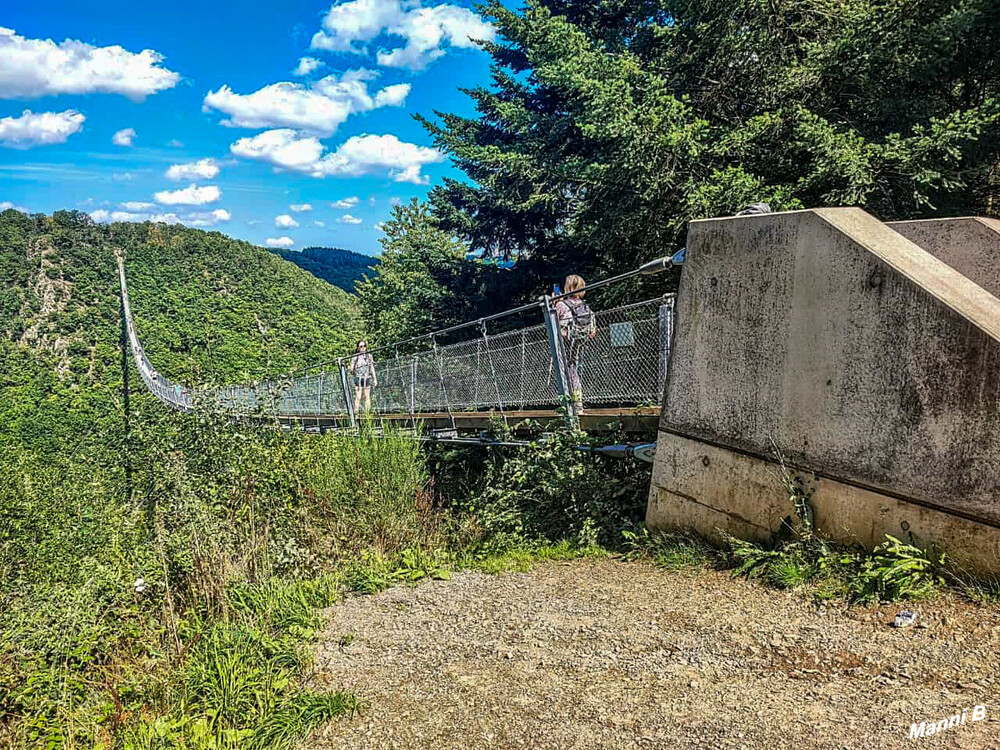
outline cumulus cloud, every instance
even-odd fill
[[[158,203],[166,205],[202,205],[220,200],[222,194],[220,189],[213,185],[199,186],[192,184],[186,188],[170,191],[160,191],[155,193],[154,197]]]
[[[210,212],[194,212],[183,218],[184,223],[197,227],[213,226],[218,224],[227,222],[231,220],[231,213],[224,209],[217,209]]]
[[[221,123],[231,127],[260,128],[291,128],[322,136],[331,136],[350,115],[384,107],[403,105],[410,90],[410,84],[398,84],[386,87],[371,95],[367,83],[377,77],[377,73],[363,69],[346,71],[342,76],[331,75],[310,84],[283,82],[271,84],[249,94],[237,94],[227,85],[206,94],[202,109],[207,112],[214,110],[230,116]]]
[[[444,55],[446,47],[471,48],[475,46],[472,39],[493,41],[496,37],[495,29],[475,13],[465,8],[447,3],[425,7],[421,0],[353,0],[332,6],[324,17],[321,30],[313,36],[311,44],[313,49],[360,54],[370,53],[366,43],[383,33],[403,40],[403,45],[392,49],[379,49],[376,56],[379,65],[421,70],[434,60]]]
[[[326,64],[317,58],[309,57],[300,57],[297,66],[293,72],[294,75],[299,76],[305,76],[310,74]]]
[[[229,146],[234,155],[249,159],[267,162],[277,167],[295,171],[309,172],[322,155],[324,147],[317,138],[302,136],[292,129],[277,129],[263,132],[256,136],[240,139]]]
[[[354,225],[361,224],[363,220],[350,214],[345,214],[340,218],[338,219],[338,223],[341,223]]]
[[[51,40],[28,39],[17,34],[14,30],[0,27],[0,99],[30,99],[59,94],[111,93],[124,95],[135,101],[141,101],[147,96],[175,86],[180,80],[180,75],[160,66],[164,56],[152,50],[133,53],[119,46],[96,47],[84,42],[68,39],[58,44]]]
[[[62,112],[49,112],[35,113],[26,109],[20,117],[10,117],[0,118],[0,145],[8,147],[24,149],[39,145],[47,145],[63,143],[72,135],[80,131],[86,118],[84,115],[74,110],[66,110]]]
[[[429,179],[421,173],[423,165],[444,161],[444,155],[435,149],[401,141],[394,135],[363,135],[350,137],[334,151],[325,153],[325,148],[316,137],[301,135],[290,129],[279,129],[265,132],[253,137],[241,139],[231,145],[230,150],[235,155],[268,163],[278,168],[305,173],[317,178],[329,176],[346,176],[355,177],[386,172],[395,181],[426,185]]]
[[[100,209],[89,214],[94,221],[100,223],[123,222],[147,222],[175,224],[182,223],[180,217],[174,213],[158,213],[123,211],[111,211]]]
[[[279,228],[294,228],[299,227],[299,223],[294,218],[287,214],[283,214],[275,217],[274,222],[275,226]]]
[[[149,210],[132,210],[140,207],[155,208],[154,204],[135,202],[122,203],[123,211],[110,211],[102,209],[90,213],[91,218],[98,223],[125,222],[141,223],[147,221],[157,223],[180,224],[196,227],[208,227],[230,221],[231,217],[230,212],[224,209],[218,209],[208,212],[193,212],[183,215],[175,213],[159,213]]]
[[[165,176],[169,179],[175,181],[189,181],[203,179],[213,179],[219,174],[220,169],[216,161],[210,158],[206,158],[194,162],[171,165],[166,171]]]
[[[136,212],[150,211],[157,206],[153,203],[137,201],[127,201],[120,204],[125,211]]]
[[[308,203],[303,203],[301,204],[292,204],[288,207],[292,212],[299,213],[312,211],[313,209],[312,205]]]
[[[136,136],[136,131],[132,128],[126,128],[116,131],[112,138],[113,144],[119,146],[125,146],[129,147],[133,145],[133,142]]]
[[[317,220],[313,222],[314,225],[321,228],[325,228],[326,224],[324,221]]]
[[[385,226],[385,222],[379,221],[381,222],[377,222],[374,226],[375,230],[380,232],[384,232]]]
[[[275,238],[266,238],[265,243],[268,247],[289,248],[293,247],[295,243],[293,239],[286,236]]]
[[[350,209],[357,205],[360,201],[359,197],[353,196],[347,198],[341,199],[330,203],[330,206],[335,209]]]

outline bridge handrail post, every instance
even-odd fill
[[[565,405],[567,412],[567,423],[570,428],[575,428],[577,421],[574,408],[566,379],[564,363],[564,354],[561,339],[558,317],[550,296],[543,295],[543,314],[552,359],[557,388],[560,398],[560,402]]]
[[[416,404],[416,393],[415,389],[417,376],[417,354],[411,355],[410,375],[409,394],[409,407],[411,422],[414,429],[416,428],[415,420]]]
[[[356,416],[354,411],[353,402],[350,396],[348,381],[347,369],[342,358],[338,359],[338,365],[340,376],[340,380],[345,404],[352,429],[356,427]]]
[[[667,362],[669,358],[672,341],[675,309],[674,304],[674,296],[666,293],[661,299],[658,311],[658,323],[659,333],[657,367],[657,393],[662,401],[666,380]]]

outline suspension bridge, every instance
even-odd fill
[[[674,294],[595,311],[596,334],[584,343],[575,363],[582,383],[582,397],[575,404],[570,389],[568,343],[560,331],[556,305],[566,294],[551,296],[493,315],[371,350],[377,385],[371,389],[371,417],[422,426],[439,435],[481,430],[500,417],[512,428],[528,420],[545,425],[567,419],[585,430],[619,429],[628,432],[654,430],[659,415],[674,322]],[[268,417],[290,427],[314,431],[354,427],[362,415],[357,411],[350,354],[259,383],[209,387],[188,387],[161,374],[147,358],[133,318],[123,256],[117,258],[126,333],[134,364],[146,388],[168,407],[185,412],[212,409],[244,418]],[[663,270],[675,261],[665,257],[633,271],[587,286],[588,291]]]

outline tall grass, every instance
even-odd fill
[[[5,447],[0,457],[0,746],[78,748],[105,747],[169,748],[292,747],[317,723],[357,708],[354,697],[343,694],[311,694],[300,686],[309,668],[308,645],[322,626],[317,611],[333,602],[362,551],[392,560],[432,559],[438,526],[426,494],[427,477],[417,443],[390,431],[378,437],[369,429],[360,436],[312,435],[230,423],[218,418],[156,413],[139,415],[131,448],[134,492],[127,497],[120,439],[58,459]]]

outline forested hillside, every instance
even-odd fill
[[[187,383],[232,382],[272,375],[345,351],[356,321],[352,297],[258,247],[211,232],[157,224],[95,225],[84,213],[58,212],[51,217],[30,216],[10,210],[0,213],[0,411],[0,439],[13,438],[25,445],[52,444],[91,432],[102,417],[114,411],[121,391],[120,330],[117,274],[112,247],[123,247],[137,325],[147,352],[154,364],[170,377]]]
[[[371,271],[379,262],[377,258],[339,248],[309,247],[299,251],[277,249],[272,251],[280,256],[328,283],[348,292],[354,293],[356,282],[360,281],[365,273]]]

